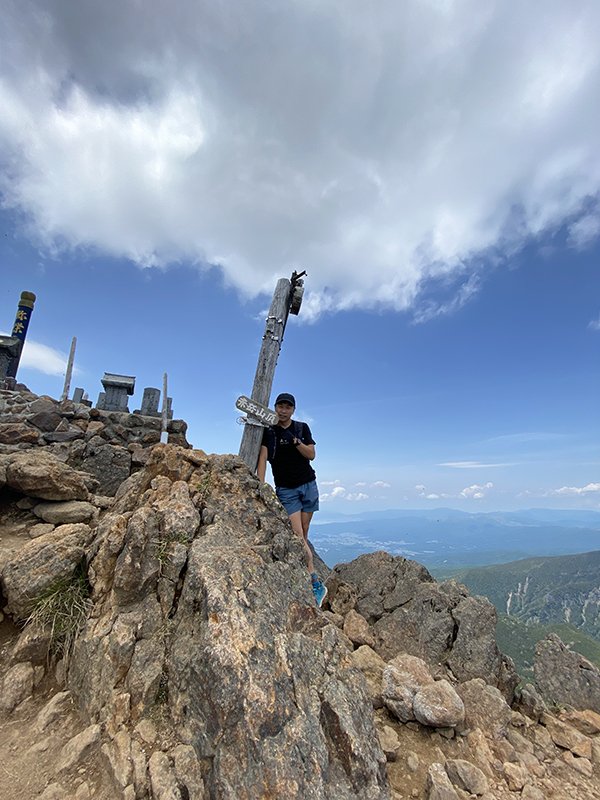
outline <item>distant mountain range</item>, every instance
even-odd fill
[[[315,517],[311,531],[311,539],[316,549],[329,566],[349,561],[364,553],[381,549],[416,560],[428,567],[441,569],[496,564],[537,556],[563,555],[600,550],[600,512],[535,509],[514,512],[467,513],[451,509],[426,510],[368,512],[349,516],[327,513]]]
[[[480,594],[488,597],[498,610],[510,617],[529,624],[549,624],[566,623],[600,641],[600,551],[557,557],[541,557],[525,559],[510,563],[470,569],[456,572],[453,577],[465,584],[472,594]]]

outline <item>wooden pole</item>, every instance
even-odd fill
[[[66,370],[64,386],[61,398],[61,402],[67,400],[69,395],[75,354],[77,338],[73,336],[69,356]]]
[[[161,431],[161,437],[160,439],[161,443],[168,443],[168,434],[167,430],[168,426],[168,411],[167,388],[167,373],[164,373],[163,378],[162,412]]]
[[[282,278],[277,283],[267,318],[252,391],[251,399],[263,405],[268,406],[276,366],[286,325],[289,311],[291,282],[288,278]],[[247,424],[244,428],[239,454],[252,471],[256,469],[264,428],[258,426]]]

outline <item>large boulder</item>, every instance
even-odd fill
[[[96,723],[128,731],[127,738],[149,715],[173,726],[165,741],[185,746],[192,761],[202,764],[207,795],[220,798],[297,797],[386,800],[389,796],[384,757],[375,729],[372,704],[365,680],[350,658],[351,643],[315,606],[301,543],[292,533],[287,516],[271,491],[257,480],[237,456],[213,456],[168,445],[157,445],[145,468],[120,487],[114,505],[101,522],[89,572],[94,604],[89,621],[76,642],[69,670],[68,685],[81,709]],[[148,765],[153,787],[171,782],[177,770],[176,748],[161,756],[157,749]],[[116,781],[123,781],[123,761],[116,746],[105,748]],[[178,780],[192,797],[191,777],[181,768]],[[134,771],[135,792],[142,792]]]
[[[69,581],[84,558],[93,537],[93,531],[88,525],[81,523],[59,526],[51,532],[24,544],[13,557],[4,564],[0,578],[0,585],[7,600],[7,610],[17,619],[23,620],[28,617],[39,598],[62,581]]]
[[[131,469],[131,453],[123,446],[110,443],[98,436],[94,436],[86,445],[83,454],[83,459],[81,463],[81,469],[93,475],[97,480],[100,493],[113,497],[122,483],[129,477]]]
[[[470,596],[467,589],[454,581],[436,582],[425,568],[416,562],[381,551],[361,556],[348,564],[337,565],[327,580],[330,607],[339,613],[349,613],[351,609],[361,614],[372,627],[375,637],[374,650],[387,661],[404,652],[422,659],[433,669],[441,665],[447,666],[456,680],[464,682],[478,677],[498,687],[510,701],[518,680],[513,663],[498,650],[495,633],[496,611],[486,598]]]
[[[90,491],[98,484],[89,474],[74,469],[43,450],[36,449],[0,457],[0,461],[4,464],[6,472],[5,482],[8,487],[25,495],[48,500],[87,500]]]
[[[580,710],[589,709],[600,713],[600,670],[579,653],[569,650],[556,634],[549,634],[546,638],[537,643],[534,666],[534,673],[537,686],[544,700],[551,704],[568,705]]]

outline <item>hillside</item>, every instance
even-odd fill
[[[500,650],[512,658],[515,664],[517,671],[523,680],[531,681],[533,677],[533,667],[536,647],[537,643],[552,633],[558,635],[571,649],[580,653],[600,668],[600,642],[567,623],[543,625],[522,622],[516,617],[500,613],[498,617],[496,636]]]
[[[472,593],[482,595],[490,599],[498,611],[518,620],[529,624],[544,625],[567,624],[600,641],[600,550],[576,555],[530,558],[504,564],[473,568],[453,573],[455,579],[467,586]]]

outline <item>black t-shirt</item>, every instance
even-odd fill
[[[309,426],[303,422],[292,421],[291,425],[287,428],[276,425],[264,432],[262,444],[267,447],[275,485],[284,488],[295,488],[315,479],[316,475],[308,459],[301,455],[293,442],[293,438],[298,438],[304,444],[315,444]]]

